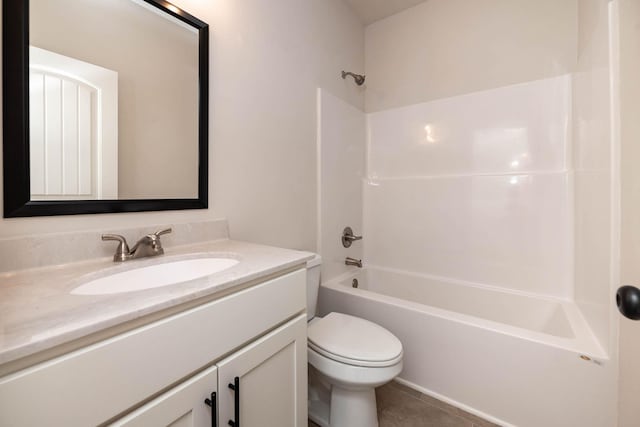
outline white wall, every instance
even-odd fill
[[[563,76],[397,108],[369,114],[369,181],[365,187],[365,261],[375,265],[551,296],[570,297],[572,293],[572,221],[567,152],[570,141],[570,76]]]
[[[349,225],[357,236],[363,233],[362,218],[363,206],[362,181],[365,176],[365,114],[359,109],[332,95],[325,90],[318,89],[318,104],[319,192],[320,196],[319,246],[318,251],[322,257],[322,280],[326,281],[355,267],[345,266],[345,257],[362,259],[364,241],[356,241],[348,248],[344,248],[340,238],[345,227]]]
[[[232,237],[299,249],[316,250],[316,87],[322,87],[357,106],[363,106],[362,90],[339,76],[342,69],[361,69],[363,65],[363,28],[347,6],[338,0],[286,0],[216,1],[212,3],[193,0],[177,2],[179,6],[191,3],[195,14],[203,16],[212,26],[212,113],[213,117],[212,138],[214,208],[228,219]]]
[[[286,247],[312,250],[316,248],[316,195],[315,191],[316,165],[316,87],[323,87],[354,105],[363,107],[363,90],[340,78],[341,69],[363,69],[364,36],[362,26],[348,7],[339,0],[284,0],[276,2],[265,0],[176,0],[175,4],[210,24],[211,35],[210,166],[210,209],[193,211],[95,215],[0,220],[0,237],[38,234],[55,231],[101,229],[138,226],[153,223],[180,223],[210,219],[214,217],[228,217],[232,237]]]
[[[614,3],[619,4],[620,28],[620,75],[621,121],[622,207],[621,284],[640,286],[640,205],[640,173],[638,167],[640,160],[640,122],[637,117],[640,112],[640,40],[640,3],[635,0],[618,0]],[[619,419],[619,427],[634,427],[638,425],[638,408],[640,404],[640,323],[629,320],[615,313],[620,323],[620,328]]]
[[[430,0],[366,27],[366,70],[367,78],[366,111],[370,112],[524,82],[565,74],[572,70],[576,61],[577,27],[577,0],[487,0],[479,1],[457,0]]]

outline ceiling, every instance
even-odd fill
[[[416,5],[425,1],[426,0],[343,0],[351,6],[354,11],[365,25],[369,24],[376,21],[392,15]]]

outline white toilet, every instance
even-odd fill
[[[375,323],[356,317],[339,313],[331,313],[321,318],[315,316],[320,279],[320,270],[321,258],[318,256],[307,262],[308,353],[309,373],[309,418],[322,427],[378,427],[375,394],[375,388],[392,380],[401,372],[403,351],[401,342],[391,333]]]

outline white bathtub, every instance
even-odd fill
[[[334,311],[355,315],[376,322],[393,332],[403,343],[405,354],[403,371],[398,380],[409,386],[502,425],[530,427],[609,427],[615,425],[615,410],[610,392],[614,366],[593,335],[575,304],[569,301],[546,298],[381,268],[368,267],[353,274],[344,275],[321,285],[318,310],[321,315]],[[358,288],[352,288],[353,278],[358,280]]]

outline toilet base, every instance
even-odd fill
[[[378,427],[377,411],[374,388],[358,391],[343,389],[333,385],[331,396],[331,406],[330,423],[331,427]]]
[[[308,418],[316,424],[321,427],[330,427],[329,420],[329,408],[327,404],[318,400],[313,401],[310,399],[308,409]]]
[[[321,375],[314,369],[310,367],[309,384],[309,400],[308,404],[309,418],[321,427],[378,427],[377,410],[374,387],[356,390],[346,389],[336,385],[330,385],[321,379]]]

